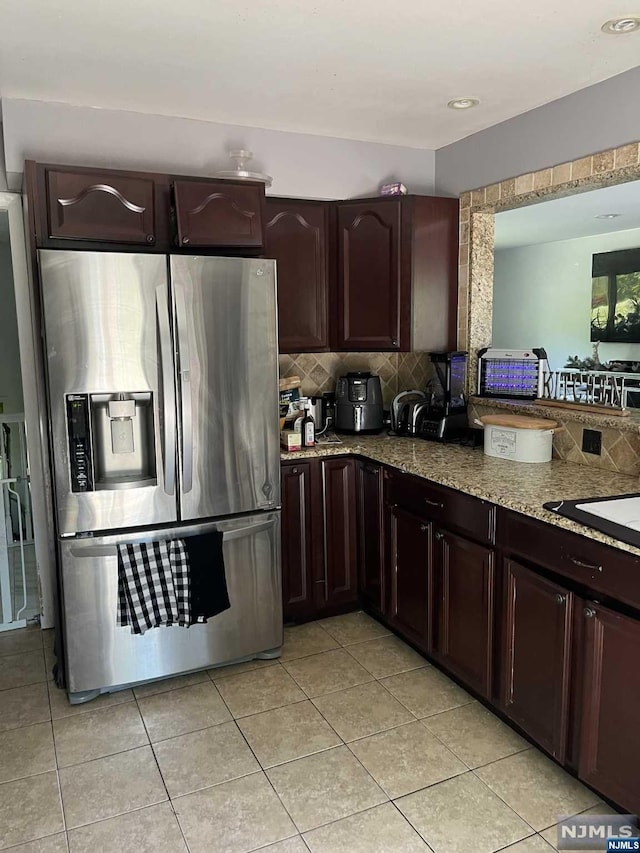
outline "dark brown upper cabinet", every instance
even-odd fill
[[[111,178],[102,174],[76,174],[65,172],[49,171],[47,177],[49,232],[50,237],[78,239],[96,239],[121,242],[154,244],[155,240],[154,215],[154,180],[138,178]]]
[[[337,348],[349,350],[389,350],[396,351],[449,349],[456,345],[458,227],[458,203],[456,199],[420,196],[399,197],[338,202]]]
[[[281,353],[329,350],[329,327],[330,243],[329,238],[331,205],[327,203],[268,197],[265,203],[265,256],[277,260],[279,343]]]
[[[399,349],[401,345],[401,330],[400,223],[400,201],[394,199],[360,203],[342,203],[338,205],[339,298],[338,307],[338,344],[340,348],[370,350]]]
[[[173,184],[178,243],[183,248],[224,248],[261,249],[263,245],[264,184],[253,182],[175,180]]]

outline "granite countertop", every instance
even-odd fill
[[[549,501],[611,496],[640,492],[640,485],[636,477],[557,460],[546,463],[531,464],[498,459],[484,455],[482,447],[472,448],[408,438],[384,436],[341,436],[342,443],[338,445],[318,445],[312,449],[280,454],[283,461],[353,454],[373,460],[425,478],[518,512],[640,556],[640,549],[544,509],[543,504]]]

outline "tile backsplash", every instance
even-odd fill
[[[279,369],[281,377],[298,375],[302,383],[302,392],[308,396],[334,391],[338,377],[352,371],[368,371],[380,375],[385,407],[389,407],[394,397],[399,391],[413,388],[424,389],[431,374],[431,365],[428,354],[424,352],[394,353],[379,352],[331,352],[327,353],[306,353],[279,355]]]
[[[571,418],[571,412],[555,409],[547,415],[560,422],[564,428],[555,433],[553,439],[553,457],[561,460],[635,476],[640,475],[640,432],[628,429],[618,429],[607,426],[586,425]],[[598,429],[602,435],[602,446],[600,455],[582,451],[583,431],[585,429]],[[479,403],[475,400],[469,407],[469,420],[472,425],[474,419],[486,414],[505,414],[505,408]]]

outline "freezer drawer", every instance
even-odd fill
[[[60,541],[67,683],[70,695],[96,690],[104,692],[121,686],[169,676],[280,649],[283,633],[280,556],[280,512],[251,515],[202,525],[133,534]],[[151,629],[142,636],[130,634],[130,628],[117,626],[117,543],[185,537],[220,529],[224,533],[223,546],[226,575],[231,608],[205,623],[187,628],[176,626]]]

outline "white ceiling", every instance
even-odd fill
[[[495,222],[495,248],[502,249],[545,243],[623,231],[640,228],[640,180],[573,195],[498,213]],[[597,219],[598,215],[621,214],[613,219]]]
[[[599,28],[606,19],[640,12],[640,0],[629,8],[628,0],[540,0],[528,4],[508,0],[297,0],[18,0],[0,0],[0,96],[65,102],[85,106],[99,106],[433,149],[636,66],[640,60],[640,34],[605,36]],[[480,98],[482,106],[464,113],[446,109],[446,102],[461,95]]]

